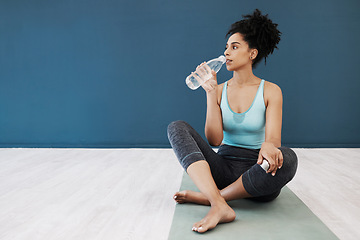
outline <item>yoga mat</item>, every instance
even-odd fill
[[[230,223],[220,224],[214,229],[202,234],[191,230],[193,223],[200,221],[208,212],[211,207],[188,203],[182,204],[177,204],[169,236],[169,240],[215,239],[219,240],[223,239],[228,240],[234,239],[255,240],[290,240],[327,240],[338,239],[314,213],[288,188],[284,187],[278,198],[271,202],[265,203],[260,203],[245,199],[230,201],[229,205],[233,208],[236,213],[236,220]],[[185,172],[180,190],[188,190],[199,191]]]

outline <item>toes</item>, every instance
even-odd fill
[[[209,225],[208,227],[205,220],[204,222],[204,219],[194,224],[192,230],[200,233],[203,233],[209,230]]]
[[[173,197],[174,200],[179,200],[181,197],[180,193],[178,192],[176,192]]]
[[[193,231],[197,231],[198,232],[201,227],[202,229],[202,224],[203,224],[201,220],[200,222],[198,222],[194,224],[192,229]]]
[[[193,226],[192,231],[199,232],[203,230],[203,227],[198,227],[200,228],[194,227]]]
[[[178,192],[174,194],[173,198],[176,202],[180,203],[184,203],[184,194],[180,192]]]
[[[203,233],[207,231],[208,230],[210,229],[203,225],[199,225],[197,226],[193,226],[192,231],[197,231],[195,232]]]
[[[203,226],[202,226],[198,228],[197,231],[197,232],[202,233],[206,232],[208,229]]]
[[[177,203],[182,204],[186,202],[183,200],[177,199],[179,200],[175,200]]]
[[[205,232],[207,229],[205,229],[204,224],[201,220],[200,222],[199,222],[195,224],[194,223],[193,231],[195,231],[201,233]]]
[[[175,193],[173,198],[176,202],[181,203],[185,203],[187,198],[186,199],[187,191],[180,191],[182,192],[177,192]]]

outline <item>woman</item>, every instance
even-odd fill
[[[177,192],[173,198],[179,203],[191,202],[211,206],[209,213],[200,221],[194,224],[192,230],[202,233],[215,227],[219,223],[232,222],[235,218],[235,212],[226,202],[237,199],[248,198],[259,201],[272,201],[280,194],[281,188],[287,184],[294,176],[297,168],[297,156],[291,149],[281,146],[282,106],[282,91],[276,84],[261,79],[253,74],[253,68],[264,58],[273,52],[280,40],[281,33],[267,15],[263,15],[257,8],[252,15],[245,15],[244,19],[233,24],[228,32],[229,37],[226,46],[225,53],[227,70],[233,71],[233,77],[222,85],[217,85],[216,73],[212,71],[213,78],[201,86],[206,90],[207,102],[207,111],[205,127],[205,134],[210,145],[220,146],[217,153],[210,147],[190,125],[182,121],[172,122],[168,127],[168,137],[175,153],[184,168],[201,192],[185,191]],[[196,72],[200,74],[210,69],[204,63],[197,68]],[[266,171],[259,165],[268,160],[270,168]]]

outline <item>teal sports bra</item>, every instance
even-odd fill
[[[265,140],[265,118],[266,108],[263,95],[264,89],[264,84],[265,80],[262,80],[259,86],[255,97],[249,109],[245,112],[241,113],[237,113],[232,110],[228,102],[227,93],[227,82],[225,82],[222,93],[221,102],[220,106],[222,113],[223,129],[224,137],[222,143],[228,145],[246,148],[255,149],[260,149],[262,144]]]

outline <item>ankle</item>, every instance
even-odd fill
[[[225,204],[227,205],[226,201],[225,200],[222,196],[217,197],[219,198],[214,199],[211,201],[209,201],[211,206],[220,206]]]

